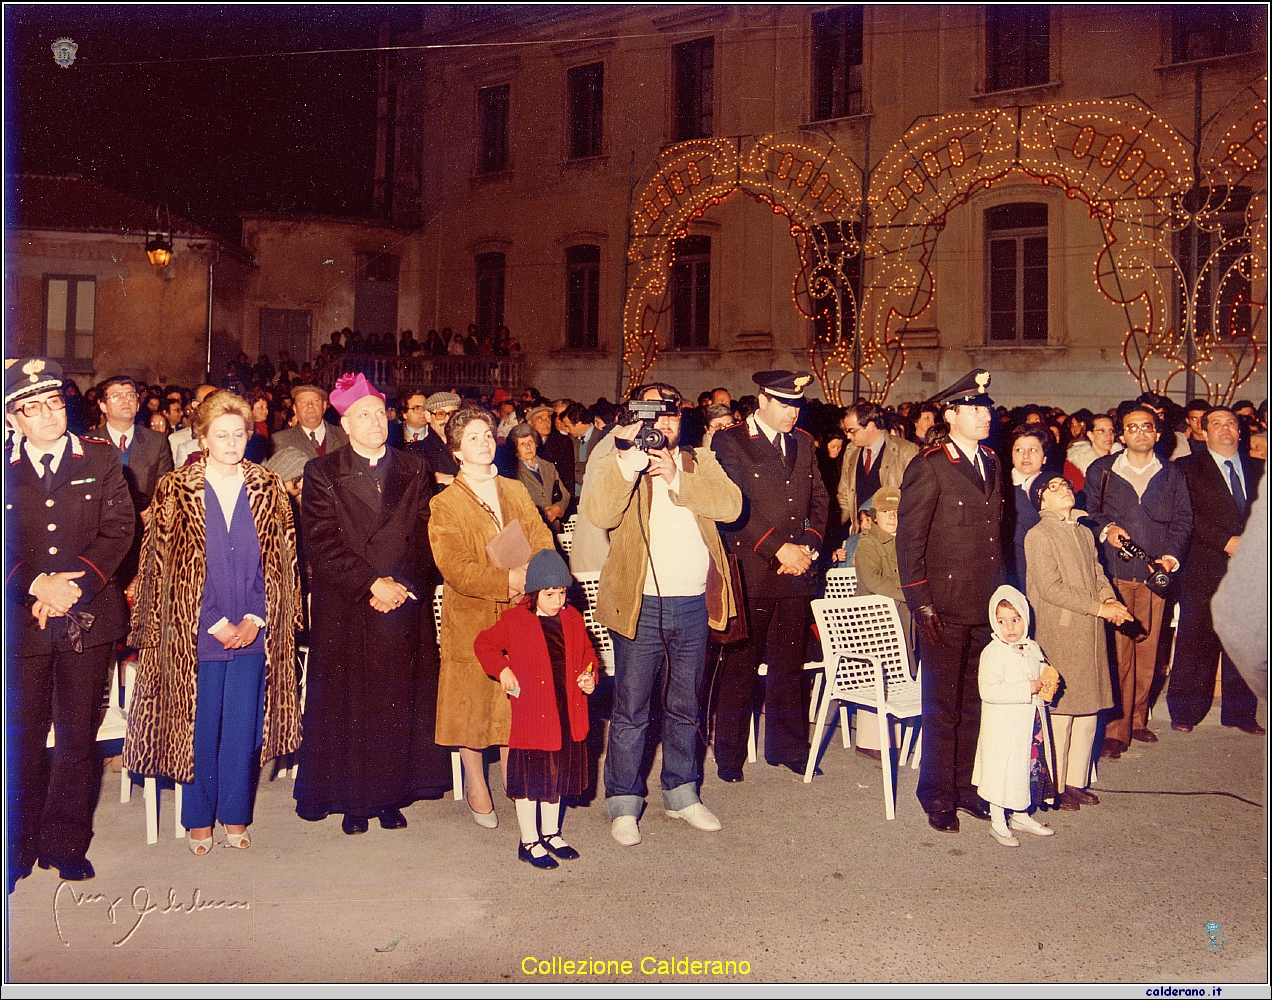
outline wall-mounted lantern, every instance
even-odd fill
[[[168,265],[172,257],[173,245],[172,228],[169,211],[166,203],[156,207],[156,222],[155,227],[147,232],[146,252],[150,263],[158,269],[162,269]]]

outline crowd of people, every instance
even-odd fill
[[[922,403],[833,407],[807,397],[809,374],[756,372],[754,392],[735,398],[722,386],[690,400],[665,382],[640,386],[622,404],[459,387],[387,395],[361,372],[342,374],[328,392],[305,365],[239,356],[220,385],[152,386],[118,375],[82,394],[51,359],[23,358],[7,368],[6,593],[10,892],[37,862],[71,880],[94,877],[87,856],[100,773],[93,740],[110,667],[118,656],[138,661],[122,766],[181,782],[190,851],[210,854],[220,824],[226,847],[247,850],[259,767],[297,754],[296,813],[309,822],[340,814],[345,834],[407,827],[406,806],[446,794],[457,749],[471,818],[486,830],[499,826],[488,766],[498,755],[519,828],[519,858],[540,869],[579,856],[563,835],[564,804],[589,791],[588,735],[602,724],[588,706],[602,674],[581,615],[566,599],[575,574],[600,574],[593,615],[613,638],[614,670],[603,787],[614,841],[640,844],[651,712],[662,712],[662,802],[667,815],[708,833],[722,825],[700,797],[708,744],[720,781],[744,781],[750,719],[764,700],[763,760],[803,775],[810,757],[807,663],[822,658],[809,607],[833,565],[855,566],[859,594],[892,598],[923,690],[923,750],[917,795],[934,830],[958,832],[960,812],[987,821],[997,843],[1018,847],[1017,833],[1051,835],[1038,810],[1091,808],[1090,760],[1157,740],[1146,713],[1168,667],[1171,727],[1187,733],[1207,715],[1221,670],[1223,725],[1261,736],[1255,706],[1266,694],[1266,649],[1229,631],[1265,617],[1266,568],[1265,517],[1266,404],[1178,404],[1150,392],[1105,411],[995,407],[982,370]],[[469,353],[469,335],[387,338],[374,345],[337,332],[322,353]],[[857,726],[857,752],[880,761],[878,724]],[[1211,605],[1230,565],[1264,588],[1240,585]],[[302,705],[296,646],[310,648]],[[440,634],[434,624],[432,594],[443,586]],[[50,760],[43,749],[50,721],[58,734]],[[505,328],[483,353],[510,345]]]

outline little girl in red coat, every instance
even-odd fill
[[[586,698],[595,689],[596,657],[580,611],[566,605],[566,590],[573,578],[555,549],[536,552],[526,569],[526,600],[506,612],[494,626],[477,635],[473,648],[483,668],[511,696],[511,728],[506,780],[507,795],[514,801],[521,831],[520,859],[544,870],[559,867],[556,859],[571,860],[580,856],[561,836],[560,827],[562,796],[582,794],[586,786],[588,770],[585,741],[589,727]]]

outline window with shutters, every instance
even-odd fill
[[[858,6],[840,8],[814,15],[812,21],[813,43],[813,120],[822,120],[860,114],[862,110],[863,7]]]
[[[567,76],[569,107],[569,156],[573,159],[602,155],[603,91],[603,63],[594,63],[569,69]]]
[[[44,279],[44,324],[43,353],[46,357],[58,360],[66,370],[91,371],[94,352],[95,307],[96,278],[92,276],[46,275]]]
[[[714,40],[709,37],[676,45],[673,50],[675,77],[672,140],[677,141],[713,136]]]
[[[1050,82],[1050,14],[1048,6],[1020,5],[997,5],[986,8],[987,60],[986,90],[991,92],[1040,85]]]
[[[476,321],[479,333],[493,336],[504,322],[505,272],[505,254],[496,252],[478,254],[475,258],[476,311]]]
[[[1178,63],[1237,54],[1251,51],[1254,43],[1256,10],[1254,6],[1216,5],[1180,5],[1171,7],[1172,62]]]
[[[1196,337],[1203,338],[1213,330],[1228,341],[1249,341],[1253,321],[1252,304],[1254,266],[1250,260],[1251,242],[1247,231],[1246,210],[1253,193],[1249,188],[1196,189],[1185,194],[1184,205],[1192,213],[1207,205],[1222,206],[1223,210],[1211,214],[1204,229],[1187,228],[1174,234],[1175,257],[1185,279],[1191,281],[1194,269],[1194,244],[1196,248],[1196,267],[1201,273],[1196,285],[1195,308]],[[1178,329],[1182,332],[1184,307],[1183,290],[1176,280],[1173,284]],[[1219,305],[1215,309],[1216,291]]]
[[[691,236],[676,241],[674,262],[672,272],[673,348],[706,348],[710,346],[711,266],[711,238],[704,236]]]
[[[985,211],[986,229],[988,285],[988,342],[992,344],[1027,343],[1046,343],[1048,335],[1048,268],[1047,205],[1032,203],[1014,203],[995,207]]]
[[[596,349],[599,342],[599,303],[600,247],[593,245],[580,245],[568,248],[566,252],[567,284],[566,290],[567,345],[572,348]]]
[[[478,91],[478,103],[480,138],[478,169],[481,173],[499,172],[508,168],[508,133],[510,85],[504,85],[482,88]]]
[[[831,279],[836,292],[813,302],[818,311],[814,319],[814,335],[819,342],[836,343],[836,334],[845,341],[851,342],[856,320],[854,304],[860,301],[860,252],[849,252],[850,244],[845,241],[838,222],[831,222],[822,225],[827,237],[827,253],[834,268]],[[861,228],[859,223],[852,223],[853,231],[860,246]],[[836,309],[843,309],[842,327],[837,330]]]

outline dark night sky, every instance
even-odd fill
[[[78,173],[152,203],[167,202],[171,211],[238,239],[237,210],[367,215],[371,213],[374,172],[376,56],[372,53],[285,56],[287,51],[371,47],[377,43],[377,24],[388,19],[400,31],[418,22],[418,8],[250,6],[6,6],[4,10],[6,172]],[[66,71],[54,64],[50,43],[65,35],[80,44],[75,64]],[[272,52],[265,58],[206,61],[200,57]],[[139,66],[104,66],[129,59],[149,62]]]

